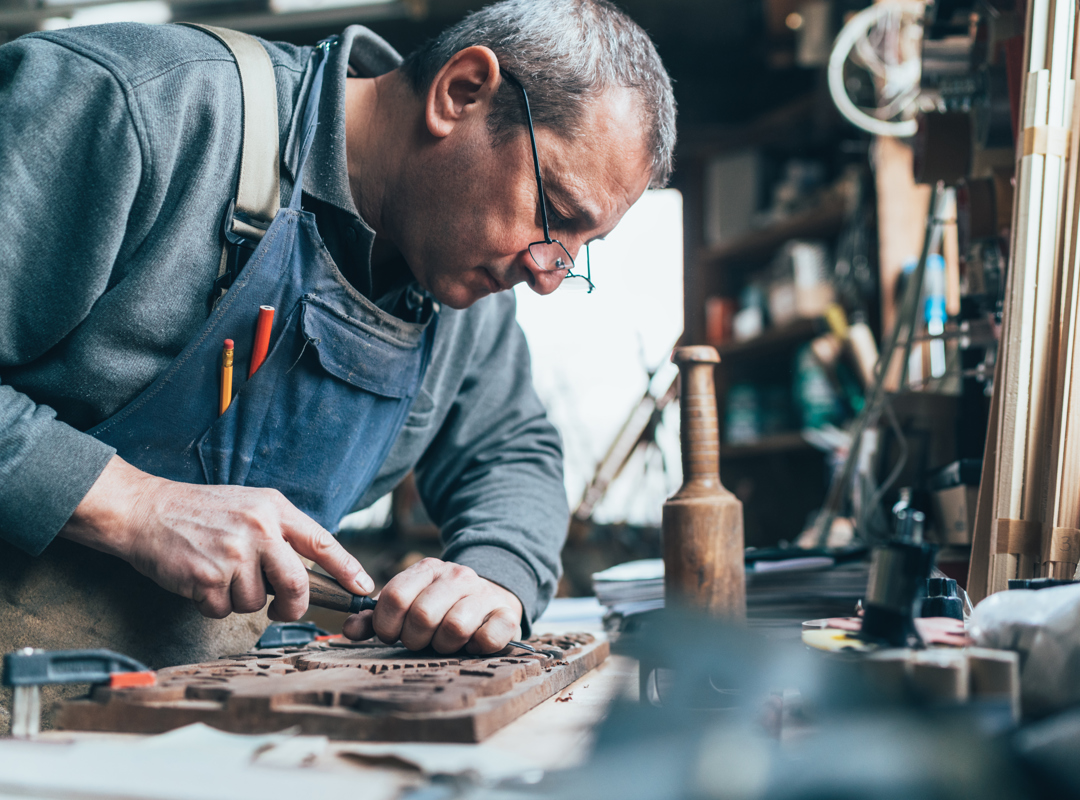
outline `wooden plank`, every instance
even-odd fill
[[[264,733],[296,726],[303,733],[348,740],[479,742],[598,666],[609,654],[608,642],[587,634],[541,635],[530,640],[537,647],[555,647],[564,653],[563,659],[510,651],[490,657],[443,656],[433,652],[414,653],[399,645],[339,640],[304,647],[252,652],[207,663],[162,669],[155,687],[115,690],[98,686],[89,699],[64,702],[57,725],[68,730],[159,733],[198,721],[236,733]]]
[[[1013,455],[1011,448],[1001,446],[1008,434],[1010,440],[1015,421],[1016,387],[1012,377],[1016,367],[1016,349],[1019,343],[1019,312],[1023,283],[1023,240],[1027,239],[1028,219],[1031,212],[1031,157],[1023,155],[1021,141],[1017,141],[1016,191],[1013,202],[1008,275],[995,376],[994,407],[990,423],[995,425],[993,458],[994,469],[989,490],[980,492],[980,509],[989,501],[992,513],[977,520],[976,536],[984,523],[988,529],[985,538],[989,546],[984,560],[976,561],[973,551],[972,568],[985,568],[985,574],[968,575],[978,588],[981,582],[984,596],[995,592],[1008,565],[997,556],[999,509],[1007,504],[1001,494],[1005,491],[1003,475],[1012,475]],[[1023,129],[1034,119],[1034,78],[1032,74],[1043,66],[1045,58],[1041,51],[1033,60],[1032,45],[1039,39],[1032,32],[1036,17],[1045,13],[1046,4],[1037,0],[1027,3],[1023,62],[1025,74],[1021,87],[1020,105]]]
[[[1023,484],[1027,407],[1031,378],[1031,327],[1024,323],[1034,315],[1036,284],[1035,266],[1038,256],[1038,228],[1040,213],[1044,156],[1033,154],[1021,157],[1018,172],[1018,188],[1012,240],[1010,294],[1006,297],[999,356],[1002,362],[998,441],[998,461],[994,496],[995,522],[993,526],[995,545],[990,554],[990,575],[987,590],[991,594],[1006,588],[1008,577],[1015,577],[1016,557],[996,552],[997,519],[1017,519],[1020,515]],[[1032,127],[1045,120],[1049,82],[1049,71],[1039,70],[1028,75],[1024,88],[1024,128]]]
[[[991,555],[996,542],[993,530],[993,498],[998,452],[997,441],[1001,386],[1001,359],[995,365],[994,388],[989,411],[989,418],[973,533],[966,590],[973,604],[977,604],[987,596]]]
[[[1047,521],[1043,534],[1041,575],[1049,577],[1072,577],[1071,571],[1075,571],[1075,561],[1062,561],[1055,545],[1055,529],[1066,530],[1080,528],[1080,505],[1076,488],[1080,483],[1080,395],[1080,373],[1075,368],[1077,338],[1080,334],[1080,308],[1077,242],[1078,230],[1078,183],[1080,175],[1080,138],[1072,135],[1069,147],[1068,171],[1066,179],[1067,196],[1059,260],[1060,269],[1058,306],[1055,329],[1055,384],[1051,400],[1052,416],[1046,493]],[[1080,108],[1075,103],[1075,81],[1070,81],[1066,110],[1073,131],[1080,130]],[[1072,72],[1074,76],[1080,57],[1080,40],[1076,39],[1074,32]]]

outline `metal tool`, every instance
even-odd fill
[[[539,650],[523,642],[515,641],[510,641],[507,646],[520,648],[535,654],[540,654],[561,660],[564,656],[562,651],[555,649],[545,649]]]
[[[276,622],[268,626],[256,644],[256,649],[265,649],[287,647],[302,647],[319,639],[329,639],[332,635],[310,622]]]
[[[4,655],[2,685],[13,687],[12,736],[19,738],[29,738],[40,732],[40,686],[47,684],[108,684],[114,688],[155,685],[155,673],[138,661],[110,650],[90,650],[46,651],[29,647]]]

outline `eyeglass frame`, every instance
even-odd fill
[[[536,178],[544,237],[544,241],[537,241],[529,244],[530,257],[542,271],[556,271],[545,269],[532,254],[532,246],[558,244],[569,260],[570,265],[567,269],[566,278],[579,278],[585,280],[588,285],[587,293],[591,293],[595,287],[591,279],[591,257],[588,243],[585,243],[586,257],[586,275],[574,274],[575,261],[563,243],[551,237],[547,211],[546,195],[543,186],[534,127],[530,103],[524,85],[512,74],[500,67],[500,74],[520,90],[524,103]]]

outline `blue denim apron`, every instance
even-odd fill
[[[280,210],[233,284],[216,306],[203,329],[150,387],[123,409],[88,432],[116,448],[120,457],[150,474],[180,482],[271,487],[280,490],[295,506],[332,531],[373,481],[403,425],[428,365],[437,321],[437,304],[410,288],[423,308],[418,324],[397,319],[359,294],[342,276],[319,236],[313,214],[300,210],[304,170],[316,128],[327,44],[317,47],[314,56],[319,62],[304,109],[295,184],[289,206]],[[276,307],[269,353],[256,375],[245,381],[260,304]],[[234,397],[225,415],[217,416],[221,353],[225,338],[235,340]]]

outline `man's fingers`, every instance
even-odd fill
[[[440,653],[452,653],[461,650],[470,640],[485,621],[488,604],[479,596],[471,595],[460,599],[446,614],[431,641],[433,648]]]
[[[374,612],[370,611],[366,611],[349,616],[345,621],[342,627],[342,634],[351,640],[358,641],[369,639],[374,635],[374,629],[372,620]]]
[[[368,594],[374,590],[374,583],[363,569],[359,561],[344,549],[334,536],[289,503],[282,517],[282,535],[297,553],[315,562],[344,587],[355,594]]]
[[[287,546],[282,544],[264,553],[262,557],[261,573],[265,574],[266,581],[273,590],[275,597],[268,610],[268,616],[277,621],[296,621],[306,612],[308,605],[308,580],[305,568],[299,557]]]
[[[506,607],[500,607],[493,611],[473,636],[466,646],[467,651],[474,654],[488,654],[496,652],[504,648],[510,640],[514,639],[521,635],[520,620],[515,618],[512,610]]]
[[[411,605],[405,617],[400,635],[401,642],[411,650],[419,650],[429,645],[446,616],[465,595],[468,586],[451,580],[439,579],[433,582],[418,595]],[[477,627],[482,620],[482,615],[476,621]],[[468,640],[468,635],[461,643]]]
[[[227,617],[232,610],[229,588],[224,586],[208,588],[196,587],[192,597],[198,610],[203,616],[213,619],[221,619]]]
[[[245,571],[235,577],[230,588],[230,599],[233,612],[243,614],[256,612],[266,604],[266,592],[261,573],[257,576],[249,571]]]
[[[417,597],[439,577],[438,566],[443,564],[435,559],[424,559],[391,579],[381,591],[374,617],[374,630],[381,640],[388,643],[394,643],[401,637],[406,616]]]

